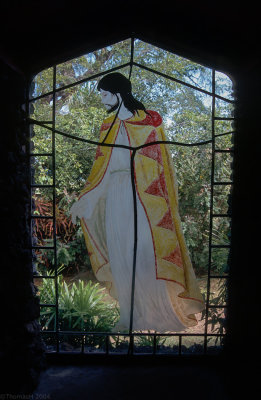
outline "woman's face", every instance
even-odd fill
[[[104,105],[107,110],[109,110],[113,107],[114,107],[119,104],[118,98],[117,98],[116,94],[111,93],[111,92],[100,89],[101,101]]]

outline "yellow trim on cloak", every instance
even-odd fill
[[[162,144],[157,144],[137,150],[134,167],[136,189],[147,216],[151,230],[155,255],[155,278],[165,280],[171,302],[176,313],[183,324],[188,327],[198,324],[194,314],[200,312],[204,307],[203,299],[198,286],[182,230],[178,207],[178,185],[169,146]],[[149,118],[144,111],[140,111],[124,122],[131,146],[137,147],[149,141],[158,141],[167,140],[164,131],[159,114],[152,110],[154,120]],[[93,270],[98,280],[106,282],[112,296],[117,298],[117,292],[113,282],[113,278],[109,264],[107,254],[102,254],[87,227],[86,222],[82,219],[81,223]],[[108,166],[112,151],[112,147],[98,146],[96,154],[96,158],[85,186],[81,193],[80,197],[86,194],[97,186],[102,180]],[[121,121],[117,118],[105,142],[110,144],[115,142]],[[105,138],[115,116],[111,116],[104,121],[101,127],[100,142]],[[146,123],[142,123],[146,118]]]

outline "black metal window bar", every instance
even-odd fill
[[[94,336],[96,335],[105,337],[105,355],[112,354],[109,349],[109,343],[110,337],[114,336],[129,337],[129,343],[128,354],[134,354],[134,338],[140,336],[151,337],[153,343],[152,354],[157,354],[157,338],[170,336],[178,338],[178,350],[175,355],[182,355],[182,341],[185,336],[204,337],[203,354],[207,354],[207,344],[210,337],[218,338],[221,340],[225,338],[226,333],[208,333],[208,317],[212,308],[218,308],[226,310],[230,304],[214,305],[210,305],[210,283],[211,279],[228,279],[228,276],[212,274],[211,267],[211,255],[213,249],[221,249],[225,248],[230,250],[230,244],[212,244],[213,219],[217,217],[220,218],[232,218],[230,206],[227,213],[214,213],[213,208],[213,196],[215,187],[220,186],[228,186],[232,189],[233,181],[215,181],[215,158],[218,153],[228,153],[233,154],[233,148],[227,149],[217,149],[215,145],[217,137],[234,134],[233,130],[219,134],[215,134],[215,121],[233,121],[235,117],[216,117],[215,112],[216,98],[234,105],[234,100],[229,99],[216,93],[215,82],[215,77],[216,71],[212,68],[212,90],[208,91],[199,87],[183,81],[147,66],[135,62],[133,57],[135,41],[134,37],[131,38],[131,53],[129,62],[110,69],[103,71],[62,87],[57,87],[56,82],[56,66],[53,66],[53,86],[51,90],[36,97],[30,98],[30,83],[28,86],[27,108],[30,134],[30,125],[35,124],[51,131],[52,147],[49,153],[30,153],[30,157],[51,157],[52,161],[52,184],[39,184],[31,183],[31,189],[39,188],[43,189],[46,188],[52,190],[53,204],[53,216],[35,215],[34,213],[31,217],[32,221],[36,219],[52,219],[53,223],[53,245],[49,246],[44,246],[32,245],[32,251],[44,249],[45,251],[49,249],[54,251],[54,257],[55,273],[53,276],[45,275],[35,275],[36,278],[54,279],[55,283],[56,300],[54,304],[40,304],[40,307],[54,307],[56,311],[56,315],[55,330],[42,331],[42,334],[54,335],[56,338],[56,352],[60,353],[60,337],[64,335],[73,335],[81,338],[81,353],[84,353],[84,348],[85,338],[89,335]],[[57,263],[56,220],[56,159],[55,155],[56,143],[56,135],[67,137],[77,141],[98,146],[123,147],[132,150],[131,163],[131,170],[134,206],[134,244],[133,267],[130,328],[128,333],[110,332],[97,332],[63,331],[59,330],[58,305],[58,291],[57,280],[58,276]],[[211,144],[212,153],[211,168],[211,186],[210,201],[208,270],[207,279],[207,291],[205,301],[206,306],[205,315],[205,324],[204,333],[140,333],[132,331],[134,296],[137,241],[137,216],[134,177],[134,160],[136,152],[143,147],[163,143],[167,145],[172,144],[176,146],[198,146]],[[173,141],[159,141],[150,143],[136,148],[113,144],[101,143],[66,133],[56,129],[55,119],[56,105],[56,95],[61,91],[100,77],[109,73],[129,67],[129,78],[131,78],[132,70],[133,66],[146,70],[166,79],[174,81],[187,87],[212,97],[212,114],[211,139],[194,143],[184,143]],[[30,118],[29,104],[46,96],[52,96],[52,119],[47,121],[40,121]]]

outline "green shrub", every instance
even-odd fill
[[[104,290],[98,283],[94,284],[90,281],[87,284],[80,279],[77,283],[67,284],[63,279],[61,273],[57,278],[58,304],[58,324],[59,330],[65,331],[104,332],[110,331],[117,321],[119,317],[119,312],[115,303],[106,302]],[[42,284],[39,288],[41,304],[47,304],[47,306],[41,309],[41,324],[43,330],[54,330],[57,322],[56,307],[48,307],[49,304],[55,304],[55,280],[52,278],[44,278]],[[93,336],[85,342],[90,345],[98,345],[104,342],[104,338],[97,336]],[[68,335],[68,341],[72,343],[77,343],[74,338]]]

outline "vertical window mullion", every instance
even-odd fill
[[[57,259],[57,251],[56,228],[56,160],[55,153],[56,149],[55,142],[55,125],[56,103],[56,64],[53,67],[53,93],[52,116],[52,153],[53,169],[52,173],[53,179],[53,233],[54,253],[54,257],[55,279],[55,291],[56,299],[55,297],[56,317],[55,325],[56,337],[56,349],[59,353],[59,320],[58,297],[58,282]]]
[[[133,37],[131,37],[131,51],[130,60],[130,64],[129,79],[131,79],[132,69],[133,65],[134,51],[134,47],[135,43],[134,45],[135,38]]]
[[[212,143],[211,152],[211,179],[210,202],[210,209],[209,232],[209,238],[208,261],[207,285],[206,306],[205,325],[204,350],[205,355],[207,351],[208,333],[208,319],[209,309],[210,287],[211,260],[212,258],[212,240],[213,218],[213,200],[214,186],[215,164],[215,71],[216,70],[212,69],[212,108],[211,113],[212,111],[211,124]]]
[[[35,273],[35,249],[33,249],[34,245],[33,239],[33,235],[32,218],[29,219],[31,219],[30,224],[30,237],[31,249],[32,263],[33,277]],[[29,155],[30,170],[29,168],[30,174],[29,173],[30,185],[30,216],[32,215],[33,207],[33,195],[32,174],[32,159]],[[25,109],[27,117],[29,117],[30,113],[30,101],[29,103],[30,95],[31,85],[28,81],[27,83],[26,96],[26,102]],[[29,122],[28,125],[28,136],[29,140],[27,141],[27,145],[26,154],[31,154],[31,142],[32,136],[31,134],[32,130],[32,126]]]
[[[133,258],[133,269],[132,276],[131,297],[131,302],[130,319],[129,332],[130,336],[132,334],[133,326],[134,301],[135,289],[136,268],[137,246],[137,242],[138,238],[137,233],[137,202],[136,195],[135,178],[134,173],[135,175],[134,168],[136,150],[133,150],[131,157],[131,178],[133,195],[134,223],[134,237]]]

